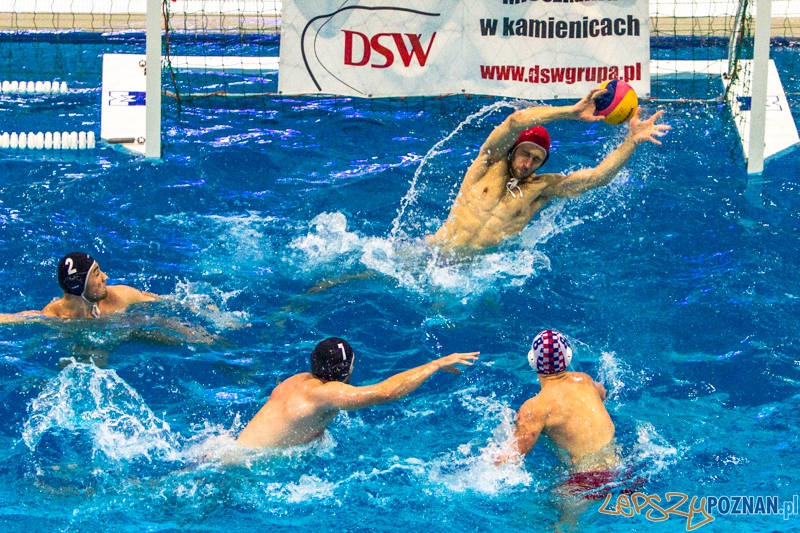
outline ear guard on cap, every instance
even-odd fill
[[[74,252],[65,256],[59,261],[58,270],[58,282],[62,289],[68,294],[82,297],[85,290],[87,276],[96,261],[87,254],[79,252]]]

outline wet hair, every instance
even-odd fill
[[[311,372],[314,377],[326,381],[338,381],[343,382],[347,380],[350,375],[354,358],[354,352],[348,343],[340,338],[332,337],[324,340],[317,345],[311,355]]]
[[[59,261],[58,270],[58,280],[59,284],[65,293],[77,296],[83,296],[89,271],[95,263],[95,260],[87,254],[80,252],[74,252],[65,256]]]

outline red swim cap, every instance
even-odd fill
[[[545,160],[549,157],[550,143],[551,145],[550,136],[546,129],[542,126],[537,126],[521,132],[517,140],[512,147],[509,154],[513,154],[514,150],[522,143],[531,143],[545,150]]]

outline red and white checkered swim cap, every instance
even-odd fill
[[[534,338],[531,349],[528,354],[528,360],[532,368],[539,374],[551,375],[564,372],[571,361],[572,357],[572,351],[567,340],[562,334],[556,331],[547,329],[541,332]]]

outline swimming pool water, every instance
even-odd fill
[[[4,531],[286,531],[305,526],[324,531],[533,531],[548,529],[558,517],[552,491],[566,471],[543,441],[520,468],[491,466],[491,450],[511,431],[515,409],[539,389],[525,358],[530,340],[548,326],[562,331],[576,344],[577,367],[605,383],[620,446],[651,494],[779,496],[783,502],[799,492],[796,459],[800,355],[795,344],[800,301],[797,277],[800,198],[800,151],[770,162],[761,178],[747,177],[720,105],[692,103],[664,103],[665,120],[674,127],[661,147],[643,146],[611,185],[575,200],[554,202],[517,238],[467,264],[446,265],[436,259],[419,241],[446,217],[462,175],[489,131],[519,103],[482,98],[385,104],[360,100],[285,99],[231,101],[214,99],[165,108],[164,160],[154,165],[107,148],[65,157],[22,151],[0,153],[2,312],[41,308],[59,293],[54,273],[59,256],[81,248],[97,258],[112,283],[124,283],[168,296],[164,302],[125,315],[86,323],[0,326],[0,518]],[[308,368],[308,355],[316,342],[332,334],[346,338],[358,353],[353,383],[365,385],[450,352],[481,350],[481,361],[461,376],[437,375],[404,401],[338,416],[321,442],[280,452],[236,453],[231,441],[281,379]],[[98,92],[86,78],[82,91],[55,99],[0,98],[2,130],[99,129]],[[564,171],[594,164],[621,141],[626,130],[603,125],[560,123],[551,126],[555,149],[547,168]],[[659,523],[598,513],[599,502],[580,515],[580,531],[670,531],[686,529],[678,517]],[[702,531],[799,531],[798,516],[719,516]],[[797,48],[773,49],[796,119],[800,116]],[[220,336],[214,346],[185,343],[167,328],[173,318]],[[178,344],[162,346],[130,338],[130,331],[163,333]],[[104,366],[58,364],[62,358],[104,355]],[[344,274],[353,278],[321,291],[308,289]],[[228,451],[240,459],[230,465],[221,458]]]

